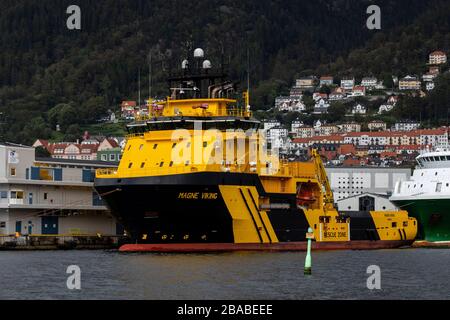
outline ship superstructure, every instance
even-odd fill
[[[121,162],[116,170],[97,170],[95,186],[116,217],[125,227],[133,242],[123,250],[154,251],[264,250],[303,250],[306,246],[306,234],[309,227],[313,228],[316,241],[315,246],[332,249],[358,247],[376,248],[394,247],[411,243],[415,237],[416,221],[408,216],[406,212],[366,212],[350,217],[340,215],[334,207],[334,201],[320,157],[314,151],[310,162],[288,162],[267,151],[265,140],[259,129],[261,123],[253,117],[250,110],[248,90],[241,99],[236,84],[227,80],[222,68],[213,69],[210,60],[204,60],[203,50],[196,49],[192,58],[183,61],[181,71],[169,76],[170,95],[164,101],[152,103],[149,116],[143,117],[128,126],[129,133]]]
[[[419,238],[429,241],[450,241],[450,150],[442,148],[434,151],[428,151],[418,156],[416,160],[418,165],[409,181],[397,181],[392,197],[389,199],[402,209],[406,210],[419,221]]]

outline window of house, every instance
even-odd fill
[[[116,155],[115,154],[111,154],[109,155],[110,161],[115,161],[116,159]]]
[[[101,156],[101,160],[103,161],[107,161],[107,155],[106,154],[102,154]]]
[[[7,191],[0,191],[0,198],[2,199],[6,199],[7,197]]]
[[[45,201],[46,200],[48,199],[48,193],[44,193],[44,197],[43,195]]]
[[[11,176],[15,176],[16,174],[16,168],[10,168],[10,172]]]
[[[5,228],[6,226],[6,222],[5,221],[1,221],[0,224],[0,228]]]
[[[22,191],[11,191],[11,199],[23,199],[24,195],[24,192]]]

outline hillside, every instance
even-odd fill
[[[252,106],[265,109],[272,105],[275,96],[286,91],[297,76],[314,72],[371,72],[384,75],[396,67],[400,73],[405,63],[418,64],[428,50],[448,39],[449,29],[448,23],[449,7],[445,0],[377,1],[382,10],[382,31],[370,31],[365,26],[367,16],[365,8],[374,1],[344,0],[287,1],[215,0],[201,0],[194,2],[170,0],[130,0],[78,1],[82,14],[82,29],[76,32],[66,29],[66,8],[74,2],[62,0],[7,0],[0,3],[0,40],[2,44],[0,55],[0,110],[2,117],[0,134],[8,141],[30,143],[37,137],[49,138],[55,135],[54,129],[58,123],[62,130],[56,136],[77,137],[86,126],[92,124],[109,109],[117,108],[122,99],[137,99],[137,72],[141,69],[141,88],[143,96],[148,95],[148,53],[152,54],[154,93],[162,96],[166,94],[164,75],[172,67],[178,66],[185,53],[187,43],[204,48],[214,64],[220,61],[220,53],[223,46],[231,77],[236,80],[244,80],[246,71],[247,49],[250,53],[252,94]],[[408,45],[398,44],[399,39]],[[397,64],[398,56],[403,58]]]

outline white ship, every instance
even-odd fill
[[[450,149],[436,149],[436,151],[426,152],[416,158],[417,166],[410,180],[397,182],[390,200],[401,209],[408,211],[410,216],[415,217],[419,222],[419,238],[429,241],[450,241]]]

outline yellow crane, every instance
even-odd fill
[[[327,210],[334,209],[334,199],[330,184],[328,179],[327,174],[320,155],[317,149],[312,149],[311,153],[313,162],[315,166],[317,178],[323,189],[324,207]]]

